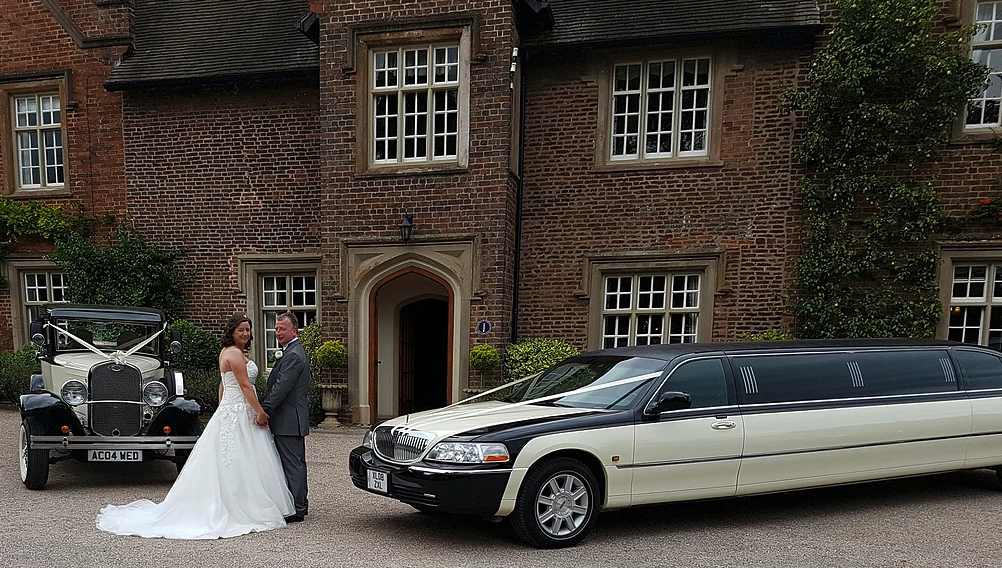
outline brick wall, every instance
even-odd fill
[[[511,2],[498,0],[467,2],[439,0],[416,3],[404,0],[343,2],[324,2],[322,17],[320,110],[325,118],[322,161],[325,259],[333,272],[340,270],[337,248],[343,239],[394,237],[405,213],[414,213],[415,241],[451,235],[477,235],[481,240],[481,278],[483,299],[472,304],[469,328],[456,330],[456,334],[469,333],[471,344],[484,341],[500,348],[509,335],[515,185],[509,175],[511,93],[509,87],[512,40]],[[468,169],[463,173],[358,177],[356,170],[356,74],[345,69],[354,63],[348,61],[349,26],[453,15],[474,16],[479,20],[479,58],[470,67],[470,147]],[[486,318],[494,323],[494,331],[485,339],[476,335],[476,322]],[[334,326],[346,325],[346,310],[326,319]]]
[[[584,57],[576,55],[564,57],[536,57],[527,64],[528,86],[526,117],[525,186],[519,331],[521,337],[566,337],[582,350],[587,343],[589,301],[575,297],[587,257],[644,251],[661,253],[725,249],[723,287],[731,290],[714,298],[713,340],[735,339],[740,333],[787,327],[791,317],[786,298],[793,281],[794,256],[800,220],[796,207],[797,167],[791,154],[796,122],[778,111],[781,90],[803,81],[806,58],[796,49],[770,49],[747,42],[741,45],[735,67],[724,80],[720,165],[641,171],[593,172],[600,95]]]
[[[105,91],[103,84],[124,47],[80,48],[50,12],[38,1],[0,0],[0,83],[33,74],[70,72],[72,79],[68,100],[62,102],[67,134],[65,141],[66,190],[56,196],[40,198],[36,195],[15,196],[14,199],[33,199],[47,205],[82,204],[86,213],[94,216],[121,215],[125,212],[126,195],[123,173],[122,107],[120,94]],[[126,13],[110,18],[90,1],[96,20],[90,31],[97,34],[119,34],[128,18]],[[12,348],[10,293],[0,289],[0,351]],[[14,247],[13,255],[38,257],[50,248],[49,244],[27,241]],[[0,172],[4,171],[12,157],[5,148],[0,155]],[[13,189],[0,177],[0,193],[9,194]],[[3,112],[9,112],[7,101],[2,101]]]
[[[182,267],[195,270],[195,281],[184,290],[186,301],[185,314],[193,323],[218,334],[229,315],[247,308],[238,283],[238,256],[246,254],[320,253],[321,226],[328,218],[322,204],[318,174],[320,166],[320,121],[315,86],[288,85],[268,87],[230,87],[171,94],[128,93],[125,97],[125,128],[129,215],[138,229],[163,246],[183,249]]]

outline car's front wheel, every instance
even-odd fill
[[[20,431],[19,456],[21,480],[28,489],[36,490],[41,489],[46,485],[49,472],[49,451],[31,449],[31,435],[43,435],[44,431],[39,421],[33,417],[27,417],[22,420]]]
[[[514,510],[510,517],[512,527],[518,536],[532,545],[543,548],[561,548],[571,546],[581,541],[591,531],[597,518],[598,499],[596,478],[586,466],[577,460],[566,458],[550,458],[529,471],[520,489]]]

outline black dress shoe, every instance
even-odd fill
[[[302,522],[304,521],[304,517],[300,515],[292,515],[284,517],[284,519],[287,524],[290,523]]]

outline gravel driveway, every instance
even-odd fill
[[[575,548],[549,552],[528,548],[516,541],[505,525],[417,513],[408,506],[355,489],[347,476],[347,453],[362,440],[363,428],[315,429],[307,443],[311,506],[308,520],[281,530],[216,541],[174,541],[115,536],[97,531],[94,516],[103,504],[128,502],[142,497],[161,501],[176,476],[173,464],[164,461],[145,464],[88,464],[71,460],[52,465],[49,484],[43,491],[27,491],[20,482],[16,463],[19,416],[15,407],[0,404],[0,493],[5,511],[0,529],[0,565],[13,567],[112,566],[368,566],[528,566],[567,567],[608,566],[790,567],[989,566],[1002,564],[1002,549],[996,529],[1002,514],[1002,494],[995,489],[993,472],[982,471],[769,496],[642,508],[603,514],[593,535]]]

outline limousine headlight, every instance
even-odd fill
[[[365,433],[362,443],[362,446],[368,449],[373,449],[373,435],[371,429]]]
[[[86,385],[82,382],[77,380],[70,380],[65,383],[60,390],[60,397],[68,404],[72,406],[77,406],[83,403],[87,400],[88,393]]]
[[[425,459],[429,461],[452,463],[488,463],[507,462],[509,458],[508,449],[501,443],[473,443],[451,442],[441,442],[432,448]]]

